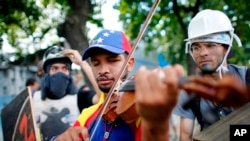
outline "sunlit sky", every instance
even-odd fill
[[[113,5],[119,0],[106,0],[104,4],[102,6],[101,4],[102,10],[102,16],[104,19],[103,24],[104,28],[109,29],[118,30],[122,30],[122,25],[119,21],[118,23],[119,11],[114,9],[113,10]],[[96,26],[92,26],[88,24],[89,28],[90,26],[91,31],[88,36],[90,37],[90,39],[94,38],[94,37],[101,29],[96,28]]]

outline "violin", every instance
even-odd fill
[[[102,117],[103,117],[104,120],[108,122],[113,122],[119,117],[120,117],[128,123],[128,124],[133,122],[137,120],[139,118],[139,114],[136,112],[135,103],[135,84],[134,77],[131,79],[129,79],[123,82],[118,92],[113,94],[111,97],[111,101],[110,99],[108,106],[109,105],[105,110],[105,111]]]

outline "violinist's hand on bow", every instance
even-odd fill
[[[77,65],[81,66],[82,62],[83,62],[82,59],[81,55],[80,55],[79,51],[71,49],[66,49],[62,51],[61,52],[61,53],[69,58],[72,62],[73,63],[77,64]]]
[[[183,68],[179,65],[173,67],[172,66],[162,69],[156,69],[152,71],[148,70],[144,67],[140,68],[135,78],[135,85],[136,87],[135,92],[136,94],[135,99],[136,109],[138,113],[142,119],[142,140],[166,140],[167,135],[168,131],[168,126],[171,113],[176,104],[178,100],[178,95],[179,91],[178,84],[178,78],[183,72]]]
[[[193,92],[200,97],[206,98],[206,99],[220,103],[224,105],[225,106],[239,107],[243,105],[247,102],[249,101],[249,93],[247,89],[246,85],[237,78],[229,74],[225,74],[221,80],[216,81],[211,78],[197,77],[189,77],[189,82],[185,84],[181,87],[188,92]]]
[[[88,129],[84,127],[71,127],[69,128],[64,132],[60,135],[56,137],[54,141],[90,141],[89,136]]]

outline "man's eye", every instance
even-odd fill
[[[108,61],[112,62],[116,62],[118,60],[116,59],[111,59]]]
[[[69,68],[68,67],[64,67],[63,70],[69,70]]]
[[[216,47],[217,45],[218,44],[210,43],[212,44],[207,44],[207,48],[208,46],[209,48],[212,47]]]
[[[52,67],[51,70],[56,70],[56,68],[54,67]]]
[[[192,50],[199,50],[199,47],[198,46],[194,46],[193,45]]]
[[[97,61],[93,61],[92,64],[93,66],[97,66],[99,63]]]

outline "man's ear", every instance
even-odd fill
[[[129,72],[131,72],[133,69],[135,61],[135,58],[133,57],[131,57],[128,62],[127,67]]]

